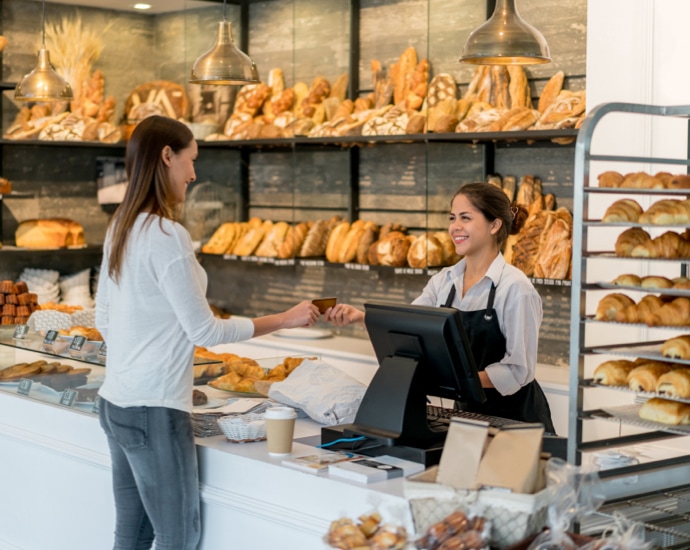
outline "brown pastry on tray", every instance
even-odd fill
[[[615,244],[615,254],[620,257],[632,257],[634,249],[639,246],[647,246],[651,241],[650,235],[642,229],[637,227],[633,227],[626,230],[619,235]]]
[[[624,179],[624,176],[618,172],[614,171],[608,171],[601,173],[598,177],[598,187],[615,188],[620,187]]]
[[[685,425],[690,424],[690,404],[683,403],[659,398],[651,398],[640,406],[639,415],[642,419],[669,425]]]
[[[643,213],[642,207],[634,199],[621,199],[616,201],[608,207],[602,219],[603,222],[637,222],[640,217]]]
[[[622,286],[639,287],[641,286],[641,279],[638,275],[632,274],[621,274],[610,283]]]
[[[193,392],[193,406],[199,406],[207,403],[208,402],[208,398],[206,394],[200,390],[194,389]]]
[[[614,386],[623,386],[627,385],[627,375],[638,365],[634,362],[629,360],[610,360],[598,365],[594,372],[593,377],[594,382],[605,385]]]
[[[611,321],[615,320],[617,313],[624,310],[626,307],[636,304],[633,300],[626,295],[619,293],[612,293],[601,299],[597,307],[595,315],[595,320]]]
[[[661,352],[663,356],[677,359],[690,360],[690,335],[682,335],[665,341],[661,348]]]
[[[673,367],[669,364],[657,361],[650,361],[631,370],[627,378],[628,386],[634,391],[654,392],[656,387],[659,377],[671,371]]]
[[[670,397],[683,398],[690,398],[690,369],[686,368],[676,368],[671,371],[662,375],[657,382],[656,392]]]
[[[651,205],[647,210],[640,215],[638,219],[640,223],[658,225],[667,225],[686,224],[690,223],[690,202],[670,199],[660,200]]]

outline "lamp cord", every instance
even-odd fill
[[[227,19],[226,12],[227,4],[227,0],[224,0],[223,13],[223,20],[226,21]]]
[[[46,4],[45,0],[43,0],[42,15],[42,48],[45,49],[45,25],[46,17],[45,19]]]

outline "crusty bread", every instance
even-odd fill
[[[377,225],[372,222],[365,225],[364,231],[360,238],[358,245],[357,244],[356,259],[357,263],[362,264],[369,264],[368,253],[370,247],[378,238],[379,229]]]
[[[278,258],[290,258],[298,254],[309,230],[310,226],[308,222],[302,222],[290,227],[283,241],[278,250]]]
[[[25,220],[19,223],[15,233],[15,239],[17,247],[22,247],[34,249],[49,248],[59,248],[69,246],[76,246],[85,244],[84,231],[82,226],[78,223],[72,220],[63,218],[49,218],[47,219],[37,219]]]
[[[289,227],[286,222],[278,222],[271,225],[262,241],[256,250],[255,255],[263,257],[276,257],[278,254],[278,250],[286,236]]]
[[[685,425],[690,424],[690,404],[672,401],[654,397],[642,404],[639,411],[639,415],[642,419],[669,425]]]
[[[407,256],[408,263],[411,267],[418,268],[424,268],[428,266],[439,266],[443,265],[443,247],[440,241],[432,234],[423,234],[414,239],[410,247]]]
[[[326,249],[326,257],[329,262],[338,262],[339,254],[342,248],[346,237],[350,229],[350,222],[342,221],[332,229],[328,238]]]
[[[407,254],[410,247],[410,241],[400,232],[393,231],[382,238],[376,243],[376,247],[377,265],[400,267],[406,265],[407,259]]]

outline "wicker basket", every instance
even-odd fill
[[[263,414],[256,414],[250,413],[243,415],[222,417],[218,420],[218,424],[224,434],[229,441],[236,443],[240,443],[266,440],[266,428]]]

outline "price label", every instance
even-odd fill
[[[98,351],[97,354],[99,358],[105,358],[107,354],[107,346],[105,341],[103,341],[100,346]]]
[[[69,347],[69,352],[70,356],[76,359],[83,359],[84,357],[83,347],[86,342],[86,338],[83,336],[75,336],[72,342]]]
[[[93,406],[92,411],[95,414],[99,414],[100,410],[101,398],[99,395],[96,395]]]
[[[28,396],[30,392],[31,387],[33,383],[33,381],[29,379],[23,378],[21,379],[20,380],[19,385],[17,389],[17,393],[23,395]]]
[[[54,348],[55,341],[58,335],[58,331],[50,330],[46,332],[45,337],[43,341],[43,347],[46,351],[53,352]]]
[[[25,324],[20,324],[15,327],[15,328],[13,336],[14,339],[24,339],[28,333],[29,331],[29,326]]]
[[[67,407],[72,407],[75,401],[78,394],[77,390],[71,389],[66,389],[63,393],[60,399],[60,404]]]

